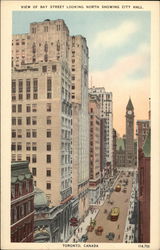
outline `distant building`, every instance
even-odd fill
[[[104,171],[107,170],[108,176],[112,176],[113,174],[113,109],[112,92],[108,92],[102,87],[93,87],[89,89],[89,93],[93,95],[97,95],[100,99],[100,117],[102,121],[102,127],[101,132],[103,136],[102,138],[103,142],[101,144],[104,148],[103,150],[102,148],[103,156],[102,163],[105,164],[101,167],[105,168]]]
[[[144,143],[143,147],[139,149],[139,164],[138,168],[139,186],[139,242],[146,243],[150,243],[150,177],[151,169],[150,171],[151,157],[151,140],[150,129],[149,132]]]
[[[124,168],[125,166],[125,147],[124,138],[120,138],[118,137],[116,141],[117,142],[116,149],[116,161],[117,169],[120,168]]]
[[[134,167],[135,165],[134,145],[134,108],[131,99],[129,99],[126,109],[126,137],[125,154],[125,166],[128,167]]]
[[[141,147],[141,150],[143,146],[147,136],[149,132],[150,126],[150,121],[148,120],[137,120],[137,124],[135,125],[137,125],[136,129],[136,133],[138,142],[138,151]]]
[[[100,176],[101,178],[100,169],[100,102],[99,97],[91,94],[89,94],[89,103],[90,123],[90,136],[89,140],[90,144],[90,150],[89,157],[90,155],[89,170],[89,200],[91,204],[96,203],[99,198],[100,194]]]
[[[113,129],[113,170],[114,176],[116,174],[117,170],[116,153],[117,151],[116,152],[117,142],[117,133],[115,129]]]
[[[33,181],[33,177],[31,171],[30,173],[28,162],[24,161],[20,161],[22,162],[12,162],[11,165],[11,242],[33,242],[34,220],[34,200]]]

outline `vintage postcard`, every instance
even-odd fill
[[[18,1],[2,1],[1,36],[2,51],[1,112],[2,116],[1,177],[2,188],[1,219],[1,249],[14,249],[142,249],[146,248],[154,250],[160,249],[159,237],[160,233],[159,224],[159,186],[160,119],[159,50],[159,1]]]

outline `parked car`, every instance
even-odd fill
[[[80,242],[85,242],[89,239],[88,238],[87,234],[86,234],[82,235],[82,237],[80,238]]]

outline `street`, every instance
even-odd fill
[[[114,202],[113,203],[112,205],[109,203],[107,198],[104,203],[100,208],[99,206],[99,211],[95,219],[96,219],[96,225],[93,231],[92,232],[88,232],[88,238],[87,242],[115,242],[120,243],[118,242],[123,242],[123,238],[125,227],[130,198],[131,194],[132,186],[132,176],[126,177],[127,173],[127,171],[125,175],[126,176],[121,177],[121,175],[116,182],[114,186],[114,187],[118,184],[120,180],[127,179],[128,179],[127,191],[126,193],[122,192],[123,188],[123,185],[120,192],[113,191],[111,195],[110,194],[110,201]],[[110,212],[112,207],[119,207],[120,209],[120,213],[119,217],[117,221],[111,221],[109,217]],[[101,235],[96,235],[95,230],[100,225],[103,229],[103,231]],[[106,236],[111,232],[115,234],[114,240],[109,240]],[[103,213],[105,209],[107,209],[107,213]]]

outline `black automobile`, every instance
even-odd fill
[[[106,238],[110,239],[108,240],[113,240],[115,237],[115,233],[111,232],[110,231],[108,235],[106,235]]]
[[[88,240],[88,236],[85,234],[81,236],[83,237],[80,238],[80,242],[86,242]]]

